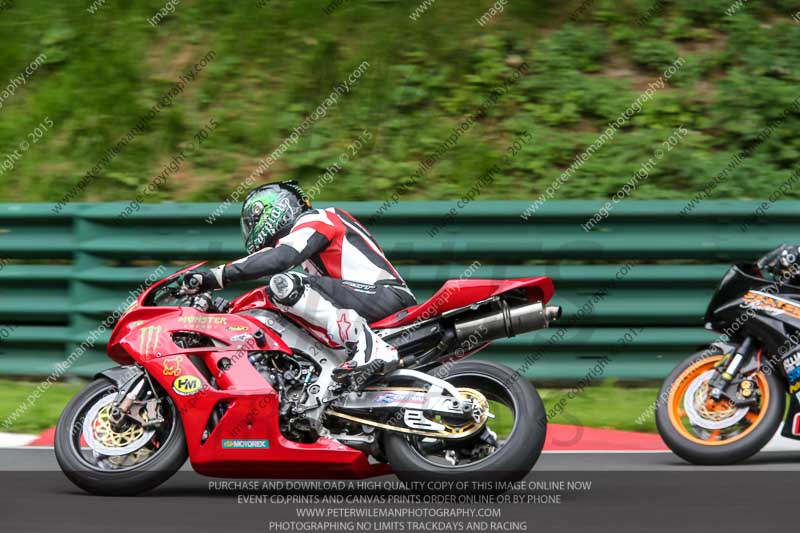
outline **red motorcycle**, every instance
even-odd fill
[[[332,379],[332,370],[346,359],[346,351],[273,305],[264,286],[251,291],[230,302],[205,294],[189,296],[179,288],[179,276],[202,262],[168,277],[144,291],[116,324],[108,346],[108,356],[122,366],[103,371],[65,407],[56,430],[55,453],[63,472],[78,486],[97,495],[128,495],[154,488],[172,476],[190,458],[194,471],[207,476],[262,478],[362,478],[394,472],[402,481],[517,481],[526,475],[537,461],[545,440],[546,418],[542,402],[533,385],[505,366],[487,361],[459,361],[486,347],[491,341],[543,328],[560,317],[561,308],[546,305],[555,291],[548,277],[507,280],[448,280],[429,300],[371,324],[377,333],[399,350],[401,367],[366,384],[340,384]]]

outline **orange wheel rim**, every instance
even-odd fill
[[[709,430],[708,438],[702,438],[692,433],[683,423],[683,418],[687,416],[684,407],[684,398],[689,387],[703,374],[714,368],[725,358],[721,355],[708,358],[695,362],[684,370],[675,381],[671,389],[667,400],[670,423],[684,438],[694,443],[709,446],[727,445],[742,439],[752,432],[761,422],[766,415],[770,400],[768,383],[763,373],[758,372],[753,378],[762,398],[757,412],[748,411],[742,419],[734,424],[733,428],[744,420],[750,424],[740,432],[727,438],[720,429]],[[724,411],[726,406],[721,402],[713,402],[719,405],[709,406],[710,410],[714,412]]]

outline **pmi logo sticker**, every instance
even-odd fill
[[[269,440],[244,440],[224,439],[221,446],[225,449],[269,449]]]
[[[176,378],[173,382],[172,387],[175,392],[181,395],[186,396],[194,394],[198,392],[202,389],[202,382],[198,377],[191,375],[187,375]]]

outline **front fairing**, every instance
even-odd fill
[[[288,354],[291,350],[276,333],[264,327],[255,319],[245,315],[214,313],[204,313],[191,307],[146,307],[131,313],[131,318],[117,342],[109,345],[109,355],[113,358],[131,356],[139,362],[196,350],[202,352],[245,350],[281,351]],[[212,341],[214,346],[192,349],[187,349],[177,345],[172,338],[176,332],[197,333]],[[264,334],[264,345],[256,347],[252,342],[253,334],[260,329]]]
[[[232,306],[231,313],[204,313],[192,307],[175,305],[161,306],[153,305],[153,298],[159,289],[183,274],[202,266],[205,262],[185,268],[154,284],[143,292],[122,316],[114,328],[107,349],[108,356],[121,365],[188,351],[174,344],[172,334],[179,331],[199,333],[211,339],[222,350],[235,349],[245,343],[257,329],[265,334],[265,344],[257,349],[282,351],[291,354],[290,349],[276,333],[265,327],[256,319],[244,315],[232,314],[246,308],[262,307],[271,309],[272,305],[264,289],[250,291],[234,302],[242,302],[237,306]]]
[[[784,355],[780,349],[786,343],[787,337],[796,337],[800,327],[800,288],[786,283],[780,284],[756,275],[757,271],[753,265],[738,265],[731,268],[723,278],[708,307],[706,315],[706,327],[728,335],[737,337],[752,336],[760,340],[769,353]]]
[[[149,287],[142,291],[135,301],[130,305],[117,322],[112,332],[107,348],[107,354],[113,360],[121,364],[131,364],[133,360],[128,352],[120,345],[120,341],[136,327],[142,323],[161,315],[163,308],[147,307],[146,304],[159,288],[169,283],[188,271],[198,268],[207,263],[203,261],[180,270],[154,283]]]
[[[721,309],[726,308],[734,301],[739,299],[750,290],[758,289],[771,283],[767,280],[761,277],[754,265],[750,263],[743,263],[732,266],[724,275],[713,295],[708,305],[705,316],[706,327],[712,327],[719,322]]]

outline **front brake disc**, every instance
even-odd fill
[[[115,395],[111,394],[99,400],[86,414],[84,418],[82,435],[87,445],[96,452],[105,456],[116,456],[127,455],[140,449],[150,441],[155,433],[155,429],[145,429],[138,425],[132,425],[120,433],[115,431],[111,425],[110,412]]]
[[[708,384],[716,370],[709,370],[695,378],[687,388],[684,398],[684,409],[692,425],[705,429],[712,430],[724,429],[733,426],[742,420],[749,410],[748,406],[739,408],[731,407],[716,411],[709,410],[705,405],[709,393]]]

